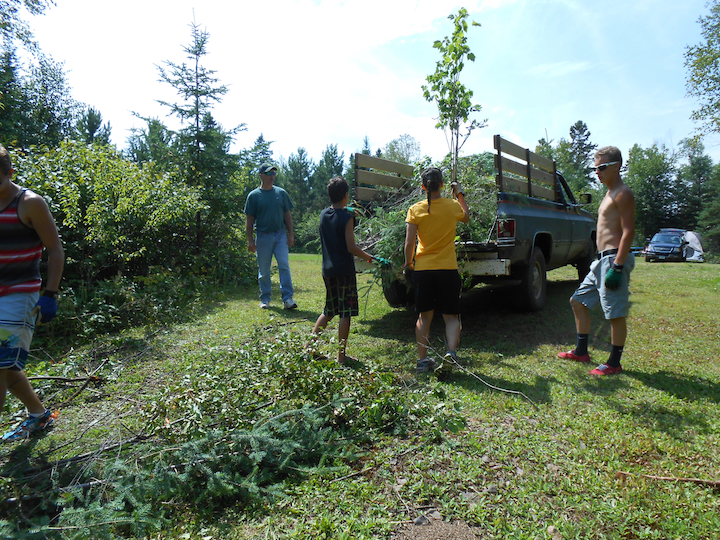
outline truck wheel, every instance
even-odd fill
[[[383,289],[383,293],[389,305],[393,307],[405,307],[409,304],[414,304],[414,290],[408,286],[405,281],[397,279],[382,287]]]
[[[547,291],[546,268],[544,256],[542,252],[538,247],[534,247],[530,259],[529,265],[521,268],[517,275],[521,282],[515,289],[514,305],[517,310],[524,311],[539,311],[544,305]]]
[[[581,283],[587,275],[589,273],[590,267],[595,258],[596,255],[593,242],[593,247],[589,251],[576,265],[578,277],[578,281]]]

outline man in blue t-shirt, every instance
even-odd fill
[[[271,298],[271,263],[274,254],[278,267],[281,293],[284,309],[296,309],[297,305],[293,298],[293,287],[289,264],[289,249],[294,243],[293,225],[290,211],[294,206],[285,190],[274,185],[277,168],[274,164],[264,163],[259,168],[261,186],[251,191],[247,198],[244,210],[246,217],[246,231],[249,251],[256,253],[259,270],[258,279],[260,290],[260,308],[269,309]]]

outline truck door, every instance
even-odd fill
[[[579,257],[586,248],[587,244],[587,238],[589,238],[589,228],[586,222],[581,217],[581,210],[580,205],[576,204],[574,196],[569,191],[566,183],[561,182],[561,192],[566,201],[565,213],[568,225],[568,243],[567,260],[573,260]]]

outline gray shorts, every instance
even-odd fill
[[[625,261],[620,289],[614,290],[609,290],[604,287],[605,276],[615,260],[615,254],[611,254],[593,262],[590,267],[589,272],[571,298],[591,309],[600,303],[606,319],[613,319],[627,317],[629,310],[629,289],[630,275],[635,265],[635,259],[633,254],[629,253]]]

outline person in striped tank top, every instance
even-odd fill
[[[55,222],[44,199],[37,194],[14,183],[12,179],[14,171],[8,151],[0,144],[0,411],[3,410],[8,391],[21,401],[27,410],[27,419],[1,437],[3,441],[25,439],[34,431],[47,428],[57,416],[57,412],[46,409],[31,386],[24,371],[29,349],[37,319],[44,323],[50,322],[57,313],[57,295],[64,264],[64,253]],[[48,272],[44,293],[40,296],[42,285],[40,271],[40,262],[44,246],[48,253]]]

